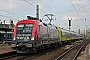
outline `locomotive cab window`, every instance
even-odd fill
[[[24,39],[30,39],[30,37],[32,33],[33,24],[19,24],[17,27],[17,32],[16,33],[17,39],[20,39],[21,41],[22,37]]]
[[[31,33],[32,31],[33,24],[19,24],[17,28],[17,33]]]
[[[18,27],[24,27],[24,24],[19,24]]]

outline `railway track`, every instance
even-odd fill
[[[8,56],[8,55],[4,57],[0,58],[0,60],[21,60],[26,58],[34,56],[34,54],[19,54],[15,53],[17,54],[12,54]],[[31,55],[32,55],[33,56],[31,56]]]
[[[8,57],[8,55],[4,57],[1,57],[0,60],[4,60],[14,57],[18,56],[20,54],[13,54],[9,55]]]
[[[84,46],[85,47],[89,42],[90,41],[86,41],[73,47],[68,50],[56,58],[55,60],[76,60],[76,59],[82,50]]]
[[[55,60],[56,57],[62,54],[69,49],[75,45],[76,46],[78,44],[82,43],[84,41],[78,41],[76,42],[70,43],[67,45],[68,44],[60,46],[56,48],[46,52],[46,53],[43,54],[39,56],[29,60]],[[69,48],[64,47],[66,46],[69,46]],[[23,60],[28,60],[29,58],[25,59]]]
[[[29,55],[17,55],[19,56],[12,57],[6,60],[22,60],[26,58],[28,58]]]
[[[17,54],[15,53],[8,56],[8,55],[5,57],[0,58],[0,60],[30,60],[28,59],[32,60],[39,59],[39,57],[42,57],[43,60],[45,58],[44,56],[49,55],[49,52],[53,52],[53,51],[59,49],[57,47],[55,48],[53,50],[53,48],[42,51],[37,52],[39,53],[33,54],[26,54],[20,55],[22,54]],[[50,54],[51,54],[52,53],[50,53]],[[45,60],[46,60],[47,59],[45,59]],[[44,57],[44,58],[43,58],[43,57]]]
[[[72,54],[67,56],[68,56],[74,55],[74,53],[71,52],[73,51],[73,48],[75,51],[78,51],[80,47],[83,45],[83,42],[85,44],[85,42],[82,39],[81,41],[76,41],[76,42],[69,43],[68,45],[66,44],[65,45],[62,45],[55,48],[51,48],[52,49],[44,50],[37,53],[35,54],[23,54],[22,56],[21,54],[12,54],[12,55],[5,57],[0,58],[0,60],[61,60],[61,57],[60,56],[62,55],[62,60],[65,60],[65,57],[64,57],[67,53]],[[66,57],[66,59],[70,60],[70,57]],[[74,46],[78,47],[78,48],[74,49],[75,48]],[[76,59],[76,57],[77,57],[79,52],[77,54],[75,58]],[[68,52],[67,53],[65,51],[67,51],[68,50]],[[69,53],[69,49],[71,53]],[[81,49],[84,48],[83,47]],[[57,59],[56,57],[58,57]],[[78,45],[81,45],[81,46]],[[84,46],[86,46],[84,45]],[[71,50],[70,49],[71,49]],[[66,54],[65,54],[66,53]],[[58,56],[59,56],[59,57]],[[60,58],[59,57],[60,57]]]
[[[40,52],[33,54],[35,53],[31,54],[33,53],[29,54],[19,54],[15,53],[10,55],[11,54],[4,56],[6,57],[1,57],[0,60],[26,60],[30,59],[31,60],[39,57],[46,54],[49,50],[50,52],[50,49],[46,50],[43,51],[45,52],[41,51]]]

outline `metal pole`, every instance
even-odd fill
[[[69,31],[70,33],[71,22],[72,18],[71,17],[71,21],[68,17],[69,23]],[[71,33],[70,35],[70,40],[71,38]]]
[[[36,5],[36,18],[40,19],[39,18],[39,5]]]

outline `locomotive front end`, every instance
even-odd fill
[[[25,20],[24,23],[18,23],[16,27],[14,32],[14,36],[11,46],[12,49],[14,49],[19,53],[26,53],[30,52],[30,53],[34,51],[35,49],[35,44],[34,40],[35,42],[35,37],[36,35],[34,29],[35,31],[34,24],[35,23],[30,22],[30,21],[25,23]]]

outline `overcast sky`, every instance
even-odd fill
[[[68,29],[68,18],[71,19],[72,19],[71,24],[71,28],[72,30],[76,30],[80,29],[84,30],[87,29],[85,28],[90,29],[90,19],[89,21],[90,17],[90,0],[0,0],[0,19],[1,21],[6,20],[6,23],[10,23],[10,19],[13,19],[14,20],[14,24],[16,24],[17,21],[21,19],[26,19],[26,17],[27,15],[34,16],[35,18],[36,14],[36,5],[40,5],[39,6],[40,11],[39,9],[40,16],[39,16],[42,20],[42,17],[44,22],[49,22],[44,20],[49,19],[45,16],[44,15],[46,14],[52,14],[54,15],[53,18],[54,20],[55,18],[57,19],[52,21],[52,24],[54,24],[58,26],[62,27],[66,29]]]

